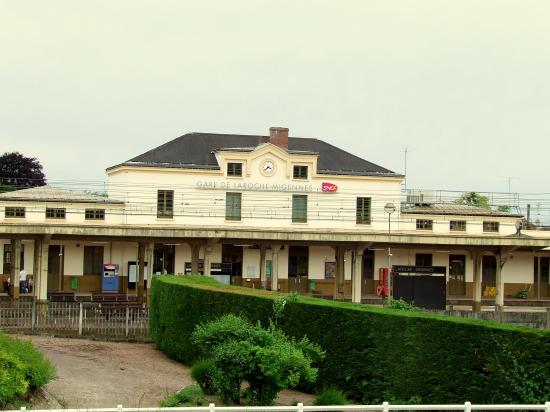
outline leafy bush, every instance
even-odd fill
[[[515,403],[544,402],[550,398],[550,332],[482,321],[438,316],[431,313],[404,311],[299,296],[295,301],[286,301],[283,312],[276,324],[287,336],[297,338],[305,335],[326,350],[326,359],[321,363],[313,364],[318,370],[318,381],[345,388],[350,399],[368,404],[392,398],[402,400],[421,399],[423,403],[462,403],[466,400],[477,403]],[[159,348],[168,355],[189,364],[203,356],[190,337],[196,326],[230,313],[246,316],[253,323],[260,321],[266,328],[273,317],[273,301],[282,294],[245,288],[198,283],[192,278],[158,276],[153,279],[151,314],[151,335]],[[313,392],[315,387],[302,382],[299,387]]]
[[[399,299],[392,299],[390,302],[389,307],[392,309],[404,311],[407,311],[416,312],[421,310],[412,302],[410,303],[401,298]]]
[[[198,361],[191,367],[191,377],[197,382],[204,393],[208,395],[211,395],[215,393],[214,384],[215,364],[213,358],[206,358]]]
[[[27,395],[29,391],[33,391],[39,388],[55,377],[55,369],[31,343],[15,339],[9,338],[0,332],[0,407],[4,407],[9,404],[14,403],[23,398]]]
[[[159,403],[161,407],[184,407],[203,406],[207,406],[208,402],[204,396],[203,392],[199,386],[193,385],[185,388],[175,394],[168,397]]]
[[[346,405],[350,403],[346,396],[344,392],[337,388],[333,386],[329,386],[321,390],[316,396],[314,401],[314,405],[318,406],[339,405]]]
[[[215,369],[213,376],[214,387],[220,394],[224,402],[240,403],[242,382],[246,382],[250,385],[245,393],[249,404],[264,405],[271,405],[279,392],[283,389],[297,386],[301,381],[314,382],[317,376],[317,369],[311,366],[312,361],[322,359],[323,353],[319,347],[310,343],[305,337],[298,341],[290,339],[272,325],[267,330],[258,324],[251,324],[246,320],[230,313],[208,323],[198,325],[192,335],[192,339],[204,354],[211,354]]]
[[[0,406],[3,407],[26,394],[28,389],[28,382],[25,378],[25,374],[26,370],[25,366],[17,356],[8,352],[4,349],[0,349]]]

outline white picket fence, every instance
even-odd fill
[[[358,405],[336,406],[304,406],[301,402],[294,406],[275,406],[265,407],[261,406],[247,407],[227,407],[225,406],[219,407],[212,403],[208,406],[204,407],[148,408],[123,408],[121,404],[116,408],[99,408],[48,410],[33,410],[33,412],[340,412],[356,412],[379,411],[383,412],[396,411],[463,411],[467,412],[474,411],[541,411],[550,412],[550,401],[540,405],[497,405],[485,404],[475,405],[468,402],[461,404],[421,405],[407,405],[391,404],[385,402],[380,405]],[[24,407],[18,410],[12,412],[17,412],[26,411]]]
[[[56,335],[65,335],[92,336],[114,338],[122,338],[143,339],[148,336],[149,329],[148,308],[128,305],[115,306],[103,303],[73,302],[50,302],[41,306],[33,302],[9,302],[0,304],[0,329],[11,331],[47,332]]]

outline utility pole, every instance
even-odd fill
[[[405,176],[404,180],[405,192],[407,188],[407,158],[409,151],[407,147],[405,147],[404,154],[404,176]]]
[[[508,176],[504,178],[507,183],[508,187],[508,205],[511,209],[512,205],[512,199],[511,184],[512,180],[517,180],[518,178],[516,177]]]

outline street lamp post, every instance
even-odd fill
[[[391,234],[391,214],[396,211],[396,206],[392,203],[387,203],[384,208],[384,212],[388,214],[388,264],[387,285],[388,297],[387,295],[388,304],[391,304],[392,297],[391,282],[391,275],[392,271],[391,260],[391,248],[390,244]]]

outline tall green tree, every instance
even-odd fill
[[[39,161],[35,158],[27,157],[18,152],[7,152],[0,156],[0,191],[7,191],[15,189],[21,189],[45,185],[45,175],[43,171],[43,167]]]

